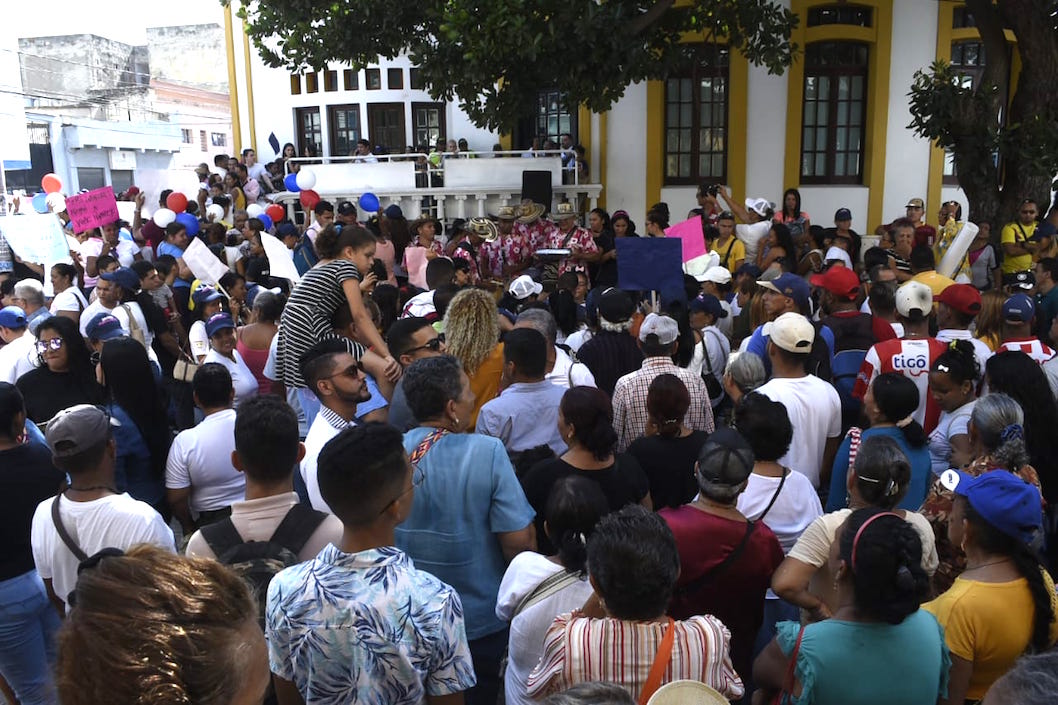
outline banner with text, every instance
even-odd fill
[[[66,198],[66,210],[71,220],[71,225],[74,231],[78,233],[115,222],[120,217],[114,192],[111,186],[106,186],[85,193],[73,195]]]

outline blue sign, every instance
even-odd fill
[[[644,238],[630,237],[616,239],[618,282],[619,289],[667,292],[683,292],[682,252],[684,247],[680,238]]]

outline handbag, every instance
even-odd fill
[[[645,683],[638,699],[638,705],[645,705],[661,685],[666,670],[671,659],[674,642],[674,620],[669,616],[666,629]]]
[[[782,687],[771,702],[770,705],[786,705],[792,702],[794,697],[793,691],[795,683],[795,672],[796,664],[805,628],[803,625],[799,631],[798,636],[793,650],[790,656],[786,672],[783,680]]]
[[[191,383],[195,374],[200,367],[188,353],[181,349],[181,357],[175,362],[173,370],[173,379],[180,382]]]
[[[706,371],[701,373],[701,377],[706,387],[710,399],[717,399],[722,396],[724,392],[722,384],[715,374],[712,367],[706,343],[705,334],[711,333],[716,334],[711,331],[705,330],[700,344],[702,348],[703,356],[706,367]]]

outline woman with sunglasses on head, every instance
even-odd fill
[[[816,705],[874,705],[878,703],[899,703],[903,705],[932,705],[947,693],[949,653],[936,618],[918,607],[929,591],[929,578],[921,566],[922,546],[916,530],[897,514],[875,507],[866,507],[852,512],[838,529],[827,558],[837,591],[837,606],[831,619],[801,627],[797,622],[779,622],[777,636],[756,659],[753,671],[754,681],[771,695],[779,691],[789,694],[789,701]]]
[[[61,410],[79,404],[100,404],[103,400],[102,390],[97,382],[88,348],[79,330],[77,323],[66,317],[55,316],[45,319],[38,328],[36,349],[40,366],[19,378],[17,385],[24,398],[28,418],[39,425],[45,423]]]

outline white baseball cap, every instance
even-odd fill
[[[512,281],[508,289],[510,294],[519,300],[523,300],[532,295],[539,295],[543,289],[543,285],[535,281],[528,275],[521,275]]]
[[[906,282],[899,287],[895,294],[896,309],[899,315],[906,318],[927,317],[931,311],[933,304],[933,296],[932,289],[926,284],[912,280]],[[919,312],[918,316],[914,315],[915,310]]]
[[[718,265],[707,270],[700,281],[706,281],[718,284],[726,284],[732,282],[732,277],[728,268],[723,266]]]
[[[772,208],[771,202],[763,198],[750,199],[748,197],[745,201],[745,207],[749,210],[753,211],[762,217],[766,216],[768,209]]]
[[[673,319],[667,316],[660,316],[654,313],[650,313],[645,318],[640,326],[639,335],[640,341],[646,342],[648,336],[653,335],[657,337],[659,343],[663,345],[668,345],[674,342],[679,336],[679,328],[677,322]]]
[[[769,336],[771,341],[781,348],[790,352],[806,354],[811,351],[815,336],[815,328],[807,318],[799,313],[788,312],[783,314],[773,321],[765,324],[762,331],[764,335]]]

